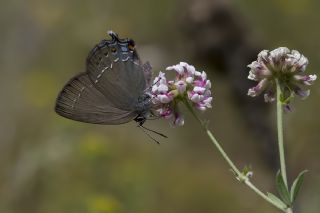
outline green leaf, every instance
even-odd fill
[[[278,171],[276,177],[276,187],[279,194],[283,202],[289,206],[291,206],[291,201],[290,194],[285,184],[282,176],[280,172],[281,171]]]
[[[282,86],[281,87],[280,102],[284,105],[286,105],[290,103],[294,97],[294,91],[287,85],[285,84]]]
[[[303,170],[305,171],[300,172],[296,179],[294,181],[291,187],[290,193],[291,195],[291,200],[293,203],[296,198],[303,182],[304,176],[305,173],[309,171],[307,170]]]
[[[287,206],[285,203],[276,196],[274,194],[267,192],[267,196],[275,203],[280,207],[283,209],[285,209]]]

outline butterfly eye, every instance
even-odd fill
[[[116,51],[117,51],[115,47],[112,47],[111,50],[112,53],[116,53]]]

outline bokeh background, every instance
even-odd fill
[[[261,49],[271,49],[281,46],[297,49],[309,58],[308,72],[319,75],[320,63],[320,0],[253,1],[201,0],[196,1],[168,0],[157,1],[143,0],[130,1],[102,0],[83,1],[18,0],[2,1],[0,3],[0,98],[0,213],[7,213],[142,213],[246,212],[279,212],[236,181],[225,163],[192,117],[185,112],[186,122],[185,127],[171,128],[166,121],[157,120],[146,122],[148,127],[166,134],[170,138],[161,140],[160,146],[149,139],[133,122],[119,126],[101,126],[75,122],[58,116],[53,110],[57,94],[69,78],[85,69],[85,59],[92,46],[107,36],[106,31],[112,29],[122,37],[129,37],[135,39],[141,59],[152,64],[155,73],[181,61],[186,61],[207,72],[213,81],[214,107],[201,116],[210,119],[210,127],[238,166],[251,165],[254,171],[253,181],[264,191],[274,191],[274,175],[277,170],[277,148],[276,144],[274,106],[264,104],[261,99],[251,99],[246,97],[247,88],[253,84],[246,79],[248,72],[247,66]],[[320,84],[316,82],[308,99],[294,101],[294,112],[285,115],[285,137],[290,182],[302,169],[309,169],[294,212],[314,213],[320,211],[320,153],[319,132]]]

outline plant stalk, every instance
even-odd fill
[[[188,101],[184,101],[184,103],[189,110],[196,119],[200,124],[204,130],[205,130],[211,141],[215,146],[231,168],[234,173],[239,181],[244,183],[252,190],[262,198],[277,208],[287,213],[292,213],[288,211],[286,210],[288,209],[284,209],[279,205],[271,199],[264,193],[259,190],[250,180],[250,179],[237,168],[233,162],[228,156],[221,146],[212,133],[207,127],[206,123],[204,122],[199,118],[194,110]]]
[[[281,90],[280,85],[278,79],[276,79],[276,83],[277,103],[277,122],[278,142],[279,151],[280,165],[280,171],[285,185],[287,189],[289,189],[288,186],[286,170],[285,155],[284,151],[283,132],[283,105],[281,99]],[[288,213],[292,213],[293,212],[291,208],[289,208],[285,211]]]

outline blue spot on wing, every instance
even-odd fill
[[[124,52],[128,52],[128,48],[125,46],[121,46],[121,50]]]

